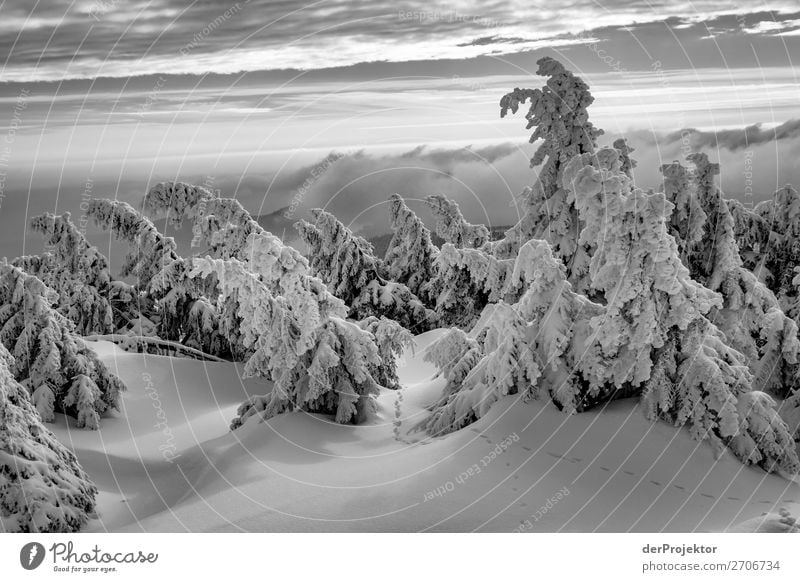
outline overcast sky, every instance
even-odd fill
[[[753,172],[755,195],[762,199],[787,182],[800,183],[800,86],[795,61],[800,60],[800,8],[796,1],[590,1],[399,2],[340,0],[309,2],[254,0],[241,2],[113,0],[62,1],[0,0],[0,224],[0,256],[40,251],[38,236],[25,236],[26,218],[44,210],[79,213],[83,195],[118,197],[136,203],[151,184],[164,179],[206,181],[261,214],[293,212],[276,224],[277,234],[314,206],[326,206],[366,235],[386,231],[385,200],[394,191],[414,200],[438,191],[457,198],[471,219],[506,225],[516,218],[515,196],[536,177],[526,162],[532,151],[522,115],[499,120],[499,97],[514,87],[541,85],[534,62],[543,55],[555,56],[588,81],[596,100],[590,111],[593,122],[606,130],[606,141],[625,135],[637,149],[637,181],[644,187],[658,187],[658,165],[681,157],[679,130],[693,127],[692,144],[723,163],[721,182],[727,194],[739,197],[745,188],[745,171]]]

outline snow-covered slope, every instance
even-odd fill
[[[780,528],[779,507],[800,514],[800,485],[743,465],[727,453],[716,461],[709,446],[692,440],[685,430],[647,421],[634,402],[618,401],[603,409],[568,417],[544,400],[525,403],[513,395],[498,402],[486,416],[468,428],[438,439],[410,430],[426,416],[425,407],[435,400],[443,386],[431,365],[422,361],[423,350],[444,331],[438,330],[417,337],[417,351],[401,362],[402,391],[384,391],[379,398],[379,414],[373,423],[364,426],[338,425],[323,417],[300,412],[281,415],[266,422],[250,421],[233,433],[227,428],[238,404],[248,395],[265,392],[259,380],[241,381],[235,365],[126,353],[107,343],[91,344],[128,386],[121,417],[105,419],[99,432],[68,429],[62,416],[54,427],[61,440],[72,447],[100,490],[98,519],[89,523],[92,531],[719,531],[734,528]]]

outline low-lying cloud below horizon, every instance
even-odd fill
[[[513,224],[524,210],[518,205],[518,194],[536,180],[536,168],[530,168],[529,160],[537,144],[501,143],[488,145],[446,148],[423,146],[393,152],[376,150],[332,151],[328,155],[285,166],[279,171],[218,174],[210,185],[224,195],[238,198],[253,214],[260,215],[262,224],[290,243],[298,242],[293,226],[298,219],[309,218],[311,209],[319,207],[330,211],[356,231],[369,237],[389,232],[388,197],[395,192],[401,194],[429,225],[432,221],[421,201],[430,194],[440,193],[458,201],[467,219],[497,227]],[[791,120],[770,129],[756,126],[713,132],[690,129],[666,134],[640,130],[621,135],[603,135],[599,142],[604,146],[623,136],[635,150],[635,179],[638,187],[658,189],[661,182],[660,165],[685,158],[690,152],[703,151],[721,164],[720,184],[726,196],[756,203],[770,197],[773,192],[787,183],[800,184],[800,120]],[[9,193],[2,201],[3,223],[10,226],[0,234],[0,257],[41,252],[41,238],[25,226],[30,216],[46,211],[71,211],[76,222],[81,215],[81,194],[86,185],[59,183],[59,191],[79,192],[75,195],[47,196],[47,188]],[[166,178],[202,184],[209,178],[201,175],[153,176],[121,183],[117,177],[95,177],[92,192],[97,196],[112,195],[138,206],[147,188]],[[103,248],[111,248],[109,235],[89,227],[89,237]],[[190,235],[188,228],[178,232],[159,221],[159,227],[181,242]],[[752,198],[743,198],[752,186]]]
[[[320,207],[330,211],[355,230],[370,236],[387,232],[389,228],[387,200],[392,193],[401,193],[427,222],[430,218],[420,200],[429,194],[440,193],[457,200],[469,220],[494,226],[514,224],[524,210],[518,206],[518,194],[536,179],[536,168],[530,168],[529,160],[538,144],[502,143],[493,146],[450,149],[432,149],[422,146],[396,154],[379,154],[363,151],[344,153],[335,151],[317,162],[275,176],[219,177],[216,183],[222,192],[234,194],[260,215],[272,215],[276,229],[291,228],[291,221],[308,217],[310,208]],[[800,185],[800,121],[792,120],[770,129],[758,126],[712,132],[689,129],[668,134],[637,130],[621,135],[603,135],[600,144],[606,145],[623,136],[635,150],[633,156],[638,162],[634,177],[638,187],[658,189],[661,183],[660,165],[679,160],[688,165],[685,159],[692,152],[703,151],[721,164],[719,183],[726,196],[754,203],[770,198],[774,191],[788,183]]]

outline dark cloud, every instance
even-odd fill
[[[519,37],[504,37],[493,35],[491,36],[486,36],[477,38],[469,42],[456,45],[459,46],[480,46],[498,44],[519,44],[531,39],[526,39]]]
[[[796,4],[787,0],[768,0],[754,7],[735,0],[617,0],[610,5],[586,0],[563,2],[555,9],[543,10],[539,2],[528,5],[499,0],[479,4],[460,2],[434,4],[421,0],[359,2],[355,0],[329,0],[302,5],[292,0],[240,0],[228,3],[191,0],[87,0],[71,3],[5,0],[0,25],[0,54],[6,55],[2,67],[3,81],[135,76],[156,73],[234,73],[240,71],[292,69],[296,71],[356,65],[360,63],[486,59],[480,64],[499,64],[491,55],[502,54],[523,63],[531,50],[581,44],[575,35],[584,31],[601,40],[633,66],[644,58],[680,61],[688,60],[696,66],[713,66],[723,54],[729,66],[742,66],[739,60],[752,62],[752,43],[763,65],[772,65],[798,47],[798,35],[775,37],[800,30]]]
[[[689,141],[695,149],[710,148],[723,148],[733,151],[749,148],[769,142],[796,139],[800,134],[800,119],[793,119],[771,128],[764,128],[762,124],[755,124],[739,129],[726,129],[714,131],[703,131],[692,128],[686,129],[668,134],[663,141],[667,144],[671,144],[685,140]]]

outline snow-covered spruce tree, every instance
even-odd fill
[[[387,280],[383,263],[373,255],[373,246],[362,237],[355,235],[332,215],[320,209],[313,209],[314,224],[302,220],[296,224],[301,237],[308,247],[312,272],[324,282],[335,296],[344,301],[350,308],[349,317],[360,320],[373,316],[391,318],[407,329],[417,333],[430,329],[436,324],[436,313],[426,308],[422,301],[404,284]]]
[[[90,203],[88,213],[101,228],[112,231],[118,239],[125,241],[129,247],[129,252],[121,269],[121,277],[133,277],[142,313],[156,323],[159,337],[172,341],[189,341],[193,347],[209,353],[224,355],[227,349],[218,332],[220,315],[204,299],[202,286],[188,277],[191,264],[178,255],[174,239],[161,234],[150,220],[125,202],[97,198]],[[202,317],[198,317],[199,310],[203,311]]]
[[[514,267],[514,259],[499,259],[481,249],[467,248],[458,248],[449,243],[445,243],[435,263],[437,274],[431,287],[435,294],[435,307],[439,318],[440,324],[468,329],[477,321],[486,305],[503,299],[513,301],[518,298],[522,290],[509,284],[509,279]]]
[[[620,168],[628,177],[633,178],[633,170],[639,163],[629,155],[636,150],[628,144],[626,139],[622,138],[619,138],[613,142],[613,147],[619,152],[620,156],[621,164]]]
[[[166,182],[155,185],[148,193],[145,200],[145,207],[157,216],[168,218],[174,227],[180,228],[186,220],[190,221],[198,243],[206,246],[212,258],[236,258],[247,264],[249,270],[257,275],[274,296],[284,296],[303,329],[311,329],[329,315],[339,314],[342,302],[330,292],[319,278],[313,275],[308,262],[298,251],[264,229],[236,199],[222,198],[204,188],[179,182]],[[221,303],[221,325],[234,353],[241,357],[249,356],[237,334],[240,327],[235,301],[229,298]],[[214,282],[210,278],[209,285],[213,288]]]
[[[753,382],[745,356],[727,344],[725,335],[706,316],[715,308],[724,308],[719,295],[691,279],[688,269],[681,263],[674,238],[668,234],[665,215],[673,210],[663,194],[645,193],[633,187],[630,179],[620,168],[619,155],[616,150],[604,149],[595,154],[575,157],[565,171],[565,181],[574,189],[577,208],[585,225],[581,238],[599,241],[589,267],[593,286],[602,292],[607,302],[603,316],[593,320],[594,333],[603,355],[610,363],[605,378],[618,390],[641,392],[650,417],[661,416],[681,425],[688,424],[694,437],[709,439],[717,448],[726,444],[746,462],[756,462],[769,471],[779,467],[795,473],[800,466],[785,423],[771,422],[755,442],[755,451],[743,456],[741,447],[732,439],[753,427],[765,427],[762,419],[767,400],[757,395],[746,398],[759,401],[758,407],[742,406],[740,398],[752,390]]]
[[[0,533],[70,533],[78,531],[94,512],[97,489],[79,464],[74,454],[59,442],[53,433],[45,428],[24,387],[15,380],[9,368],[14,366],[14,357],[0,344]]]
[[[521,105],[530,102],[530,108],[526,115],[527,129],[536,128],[530,138],[531,143],[543,140],[531,160],[531,167],[542,165],[537,181],[522,193],[523,218],[506,232],[503,239],[492,244],[492,253],[499,258],[513,258],[521,247],[530,239],[546,239],[566,267],[568,278],[579,293],[588,290],[588,266],[592,242],[578,243],[581,229],[571,190],[562,184],[562,172],[566,163],[576,155],[593,152],[596,146],[596,139],[603,133],[589,122],[587,109],[594,99],[584,81],[569,71],[559,62],[549,57],[538,60],[538,74],[547,78],[546,85],[540,89],[516,89],[502,97],[500,104],[502,118],[510,111],[515,114]]]
[[[699,203],[692,187],[691,175],[688,169],[676,160],[671,163],[662,165],[660,170],[664,178],[662,187],[666,200],[673,205],[673,209],[668,218],[668,231],[675,239],[679,253],[684,263],[688,261],[687,255],[701,245],[706,221],[706,215]]]
[[[696,166],[693,175],[694,194],[705,219],[698,243],[692,245],[685,258],[692,278],[712,290],[720,293],[723,299],[723,306],[712,311],[709,317],[727,337],[731,346],[745,355],[755,378],[755,387],[784,396],[792,390],[796,383],[799,346],[797,324],[784,314],[775,296],[758,278],[754,273],[744,268],[736,240],[735,221],[724,198],[714,182],[714,177],[719,171],[719,164],[710,163],[705,153],[695,153],[688,158]]]
[[[38,279],[9,264],[0,264],[0,341],[14,356],[12,371],[16,379],[26,385],[33,397],[33,401],[45,421],[52,421],[54,410],[77,418],[79,427],[98,429],[101,415],[110,409],[119,410],[120,392],[126,388],[115,375],[109,372],[105,366],[76,334],[73,323],[52,307],[58,296]]]
[[[52,250],[39,256],[26,256],[15,259],[14,264],[29,273],[36,276],[59,294],[57,309],[74,322],[79,333],[86,335],[96,333],[111,333],[116,329],[114,320],[127,319],[121,312],[115,319],[114,308],[128,310],[130,306],[112,305],[112,282],[106,257],[100,253],[96,247],[90,244],[72,222],[70,212],[59,216],[48,213],[34,217],[30,222],[31,229],[44,235],[46,243]]]
[[[431,434],[440,435],[460,428],[483,416],[498,399],[509,394],[519,394],[525,399],[537,397],[541,386],[546,386],[552,399],[561,407],[570,412],[585,408],[587,399],[598,399],[605,388],[605,364],[598,346],[592,342],[592,319],[603,314],[603,307],[572,291],[562,262],[554,256],[546,241],[531,240],[522,247],[514,263],[512,280],[519,281],[526,290],[517,303],[511,304],[501,301],[486,308],[481,318],[469,333],[454,328],[429,348],[425,358],[436,364],[447,381],[442,395],[424,424]]]
[[[678,425],[687,425],[695,438],[709,440],[719,451],[726,445],[746,462],[756,463],[768,470],[783,469],[795,473],[800,466],[787,426],[769,412],[769,400],[752,391],[752,378],[744,356],[726,344],[725,335],[704,315],[723,304],[719,295],[691,279],[687,268],[681,263],[674,238],[668,234],[665,213],[672,210],[663,193],[646,193],[634,188],[630,178],[622,171],[619,151],[609,148],[575,157],[564,171],[564,183],[571,186],[584,228],[580,238],[598,241],[589,269],[593,287],[605,297],[606,305],[593,304],[567,287],[563,267],[548,254],[549,246],[535,241],[527,244],[517,259],[515,277],[524,272],[529,289],[516,305],[500,303],[488,307],[469,335],[454,330],[436,345],[430,355],[449,376],[442,400],[435,405],[426,428],[436,435],[464,426],[484,414],[492,402],[506,394],[522,393],[524,397],[536,396],[538,383],[549,387],[552,399],[567,411],[579,411],[617,397],[640,395],[649,418],[662,417]],[[441,365],[447,357],[454,361],[446,367]],[[546,369],[556,377],[543,377]],[[759,406],[747,406],[752,398]]]
[[[486,305],[503,297],[502,291],[508,271],[513,265],[513,260],[497,259],[484,249],[490,239],[486,226],[469,224],[463,216],[457,203],[439,195],[428,196],[426,201],[437,220],[436,232],[445,242],[434,260],[434,275],[427,287],[428,296],[435,309],[441,325],[469,328],[477,319]]]
[[[426,203],[430,208],[436,220],[436,232],[439,237],[458,248],[476,248],[480,247],[489,241],[489,232],[486,226],[479,224],[472,224],[466,221],[457,202],[451,200],[440,194],[426,197]]]
[[[374,336],[380,358],[380,365],[371,364],[369,370],[374,379],[383,387],[391,389],[399,389],[400,385],[397,373],[397,359],[406,351],[415,347],[413,335],[406,329],[396,322],[385,317],[377,318],[373,316],[357,322],[360,328],[369,332]]]
[[[761,245],[760,250],[763,256],[763,272],[756,270],[775,294],[785,311],[797,321],[800,321],[800,312],[797,308],[799,295],[793,281],[795,275],[794,270],[800,263],[800,195],[789,184],[775,192],[772,200],[762,202],[754,208],[753,213],[764,221],[770,228],[769,241]]]
[[[768,222],[756,214],[754,209],[748,209],[740,201],[733,199],[725,199],[734,222],[734,232],[743,266],[754,273],[760,281],[765,282],[766,271],[764,265],[769,254],[766,252],[772,236],[772,231]]]
[[[387,249],[384,260],[387,279],[406,285],[410,291],[430,306],[433,302],[431,298],[433,290],[431,286],[437,272],[435,262],[440,250],[432,243],[430,232],[424,224],[408,206],[399,194],[393,194],[390,198],[391,225],[394,233]]]
[[[213,275],[221,295],[234,300],[238,312],[243,342],[253,352],[245,366],[245,375],[263,377],[274,384],[269,394],[251,398],[241,405],[230,428],[236,429],[254,414],[265,420],[283,412],[297,409],[334,415],[337,423],[357,422],[368,416],[374,408],[374,396],[378,391],[378,384],[369,371],[382,364],[373,335],[356,324],[345,320],[343,304],[338,316],[330,314],[311,327],[304,329],[300,327],[286,298],[273,295],[268,288],[246,264],[234,259],[195,259],[191,277],[206,277]]]

